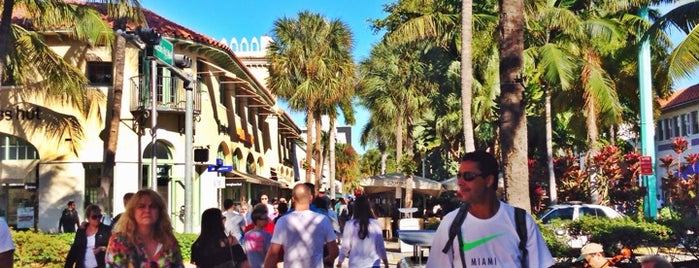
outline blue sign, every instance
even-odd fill
[[[209,165],[207,168],[207,171],[210,172],[230,172],[234,169],[233,168],[232,166],[226,166],[222,165],[222,166],[213,165]]]

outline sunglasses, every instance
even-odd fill
[[[457,173],[457,178],[463,179],[465,181],[472,181],[476,178],[480,176],[482,176],[482,174],[478,174],[469,172],[466,172],[462,173]]]
[[[104,216],[100,214],[95,214],[97,215],[93,215],[89,218],[96,220],[98,220],[102,218]]]

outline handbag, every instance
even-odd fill
[[[238,267],[233,257],[232,248],[227,238],[225,243],[228,249],[231,259],[228,261],[213,266],[213,268],[236,268]]]

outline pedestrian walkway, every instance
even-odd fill
[[[387,258],[389,263],[389,267],[399,267],[406,268],[405,262],[408,258],[412,257],[412,252],[404,253],[400,253],[400,244],[397,239],[393,238],[395,239],[385,241],[385,247],[387,251]],[[345,260],[342,267],[348,267],[348,262],[349,261]],[[419,266],[406,266],[409,267],[421,267]],[[425,255],[427,252],[425,249]],[[399,266],[402,262],[403,264]]]
[[[389,267],[399,267],[403,268],[414,267],[424,267],[424,262],[421,266],[412,263],[410,259],[413,254],[412,252],[402,253],[400,251],[400,242],[395,238],[391,240],[385,241],[385,245],[387,252],[387,256],[389,264]],[[186,263],[185,266],[187,268],[195,268],[196,266],[192,264]],[[348,268],[348,262],[346,258],[342,267]],[[428,255],[428,250],[423,248],[424,256]],[[281,262],[277,267],[283,267]]]

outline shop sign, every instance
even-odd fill
[[[34,207],[21,207],[17,209],[17,228],[20,229],[24,229],[33,228],[34,226]]]

